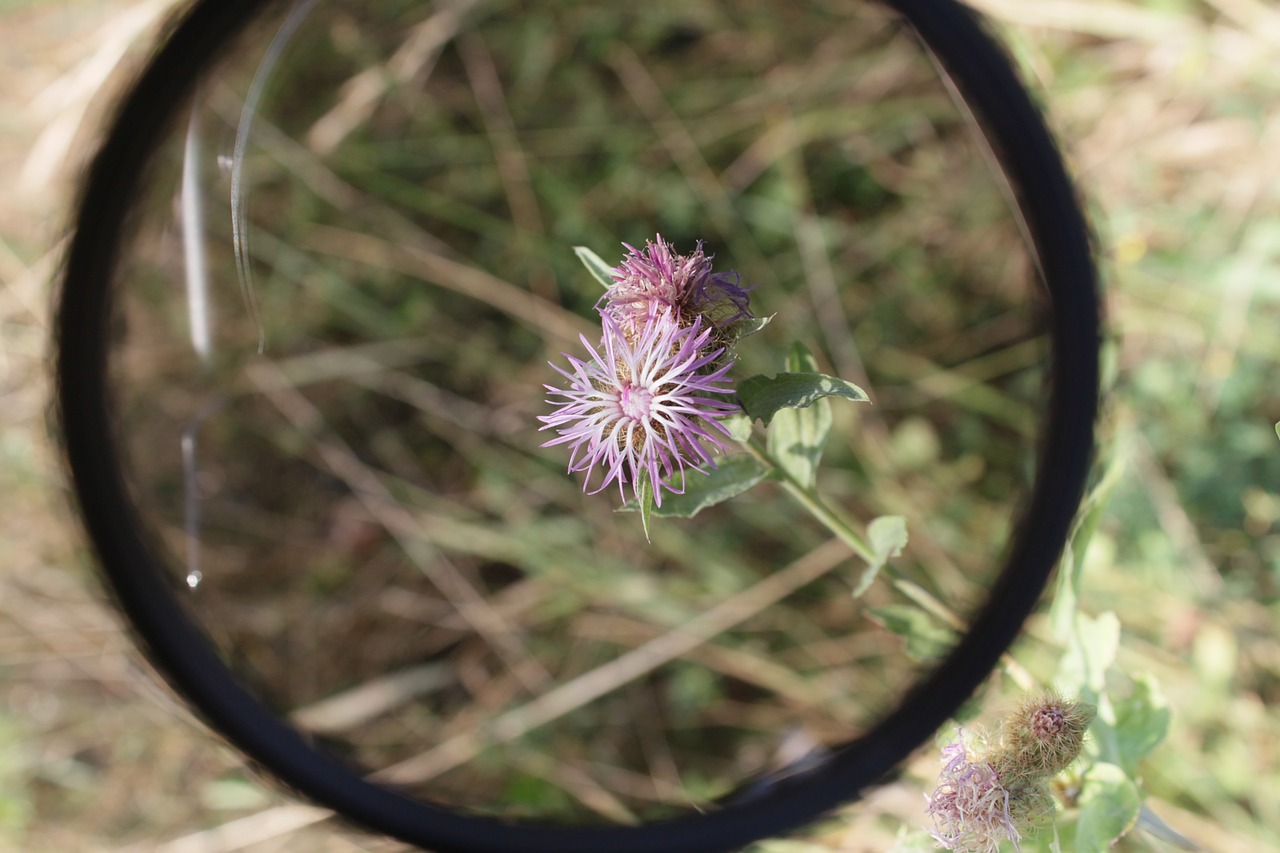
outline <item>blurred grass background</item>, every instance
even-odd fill
[[[1157,675],[1173,709],[1173,732],[1143,769],[1157,814],[1211,851],[1274,850],[1280,813],[1280,722],[1269,708],[1280,692],[1280,648],[1273,630],[1280,574],[1280,449],[1272,425],[1280,416],[1271,367],[1280,356],[1280,67],[1280,12],[1254,0],[1020,3],[983,0],[1064,143],[1101,235],[1115,367],[1104,433],[1104,454],[1121,462],[1124,476],[1088,557],[1084,610],[1116,610],[1125,628],[1121,664]],[[0,164],[10,189],[0,206],[0,484],[6,509],[0,516],[0,691],[0,843],[16,850],[399,849],[398,845],[327,823],[260,782],[156,687],[90,575],[82,544],[59,491],[60,468],[46,433],[48,295],[76,164],[111,97],[171,3],[119,1],[0,4],[5,106]],[[771,844],[777,850],[887,850],[898,822],[920,823],[934,758],[923,753],[904,778],[801,841]]]

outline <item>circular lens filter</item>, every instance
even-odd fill
[[[302,795],[368,828],[441,853],[725,851],[793,830],[859,797],[929,738],[990,675],[1039,598],[1065,543],[1089,468],[1098,395],[1099,302],[1088,228],[1058,150],[1005,55],[972,11],[951,0],[795,3],[579,3],[200,0],[167,33],[120,107],[86,176],[63,276],[56,332],[59,420],[77,502],[105,576],[153,662],[211,727]],[[665,307],[694,312],[680,327],[603,328],[614,272],[682,263],[701,284]],[[663,421],[644,441],[604,430],[605,397],[648,369],[645,357],[679,377],[703,420]],[[657,470],[662,506],[625,512],[637,492],[606,480],[638,475],[624,453],[649,451],[666,441],[654,464],[723,444],[714,474]],[[664,401],[665,386],[616,403],[633,424]],[[724,436],[710,426],[733,403],[751,411]],[[569,428],[601,429],[571,457]]]

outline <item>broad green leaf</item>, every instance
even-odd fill
[[[1113,701],[1115,718],[1113,742],[1119,754],[1110,757],[1123,769],[1131,774],[1136,774],[1137,764],[1160,744],[1167,734],[1170,723],[1170,712],[1166,701],[1153,677],[1146,674],[1135,677],[1132,694],[1122,699]]]
[[[652,515],[659,517],[671,517],[690,518],[702,510],[742,494],[769,476],[769,469],[754,457],[747,454],[739,454],[728,458],[706,474],[694,472],[687,475],[684,480],[685,493],[665,495],[661,506],[652,507]],[[640,508],[636,501],[629,501],[621,507],[621,511],[634,511]]]
[[[573,250],[580,261],[597,281],[606,289],[613,287],[614,281],[612,274],[614,269],[589,248],[582,246],[575,246]]]
[[[786,361],[786,370],[792,373],[817,373],[818,369],[817,361],[810,350],[801,341],[794,341]]]
[[[818,469],[832,423],[832,416],[827,401],[821,400],[806,409],[786,408],[776,414],[767,432],[767,450],[773,461],[803,489],[812,490],[816,485]]]
[[[1119,647],[1120,623],[1114,612],[1106,612],[1095,618],[1077,612],[1069,647],[1060,664],[1057,680],[1059,688],[1068,694],[1088,694],[1096,697],[1101,696],[1105,688],[1105,674],[1114,661]]]
[[[948,652],[957,639],[954,632],[940,625],[928,614],[913,605],[897,604],[869,610],[872,620],[891,632],[905,638],[907,654],[913,660],[930,663],[940,658]]]
[[[857,402],[869,402],[869,397],[860,387],[843,379],[811,371],[780,373],[773,377],[755,375],[740,382],[737,387],[738,396],[748,414],[759,419],[767,426],[779,411],[807,407],[826,397],[837,397]]]
[[[803,409],[789,405],[776,413],[768,424],[767,447],[770,456],[786,474],[804,489],[812,490],[816,485],[817,471],[832,424],[832,417],[829,402],[821,398],[814,398]],[[817,363],[810,351],[802,343],[794,342],[785,367],[791,372],[780,376],[816,376]]]
[[[882,516],[873,520],[867,527],[867,540],[875,558],[865,568],[853,593],[854,597],[861,597],[874,581],[882,567],[891,559],[899,555],[908,542],[908,536],[905,518],[900,516]]]
[[[1106,853],[1115,841],[1129,831],[1136,824],[1142,805],[1142,797],[1135,783],[1121,768],[1109,763],[1098,763],[1089,768],[1083,778],[1079,799],[1079,814],[1076,830],[1075,853]]]

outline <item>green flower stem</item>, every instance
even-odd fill
[[[862,536],[855,530],[853,525],[825,503],[815,490],[803,487],[776,462],[755,438],[751,437],[741,443],[744,448],[772,471],[788,494],[861,558],[869,562],[875,559],[875,555]],[[961,617],[914,581],[906,577],[893,566],[886,564],[879,570],[889,578],[894,588],[943,624],[959,632],[966,630],[967,625]],[[1005,653],[1001,658],[1005,671],[1022,689],[1029,690],[1038,686],[1037,680],[1009,654]]]
[[[747,450],[774,473],[787,492],[801,505],[860,557],[869,562],[875,560],[875,554],[860,534],[855,531],[852,525],[838,515],[824,503],[816,491],[804,488],[781,466],[777,464],[763,447],[752,437],[742,444]]]

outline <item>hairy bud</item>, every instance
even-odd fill
[[[1046,693],[1024,704],[1003,722],[1001,760],[1016,776],[1028,778],[1050,777],[1062,771],[1079,756],[1083,746],[1085,732],[1097,714],[1093,706],[1052,693]]]
[[[993,743],[978,735],[967,745],[962,732],[942,750],[942,766],[937,787],[927,798],[934,828],[931,834],[942,847],[955,853],[997,853],[1002,842],[1009,841],[1018,850],[1022,838],[1053,822],[1056,808],[1048,780],[1068,766],[1081,753],[1085,731],[1097,714],[1094,707],[1047,692],[1024,704],[1001,724],[1001,737]]]

